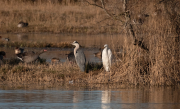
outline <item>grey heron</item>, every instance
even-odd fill
[[[109,71],[110,71],[111,64],[112,58],[112,53],[110,49],[110,47],[109,49],[107,43],[106,45],[105,43],[104,48],[102,52],[102,60],[104,69],[108,72]]]
[[[78,42],[76,41],[75,41],[71,44],[75,46],[74,50],[74,54],[76,62],[82,72],[86,71],[85,70],[86,58],[82,49],[80,49],[80,46]]]

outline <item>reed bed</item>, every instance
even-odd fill
[[[148,49],[148,50],[143,49],[139,46],[135,46],[132,42],[133,42],[129,34],[125,39],[125,43],[123,47],[125,53],[123,53],[122,61],[113,66],[113,71],[112,79],[117,82],[127,82],[131,84],[138,85],[142,84],[145,85],[175,85],[179,84],[180,78],[179,57],[179,25],[180,18],[173,18],[172,15],[176,16],[180,15],[177,10],[179,10],[176,5],[172,4],[179,1],[168,2],[164,4],[157,3],[156,1],[145,1],[147,2],[139,1],[134,2],[138,4],[138,8],[134,6],[131,10],[136,10],[137,15],[138,13],[143,14],[149,14],[149,17],[145,18],[143,24],[139,25],[133,25],[135,32],[136,38],[142,41]],[[158,10],[162,11],[158,14],[154,15]],[[172,10],[172,5],[175,6],[176,9]],[[168,8],[171,7],[171,9]]]

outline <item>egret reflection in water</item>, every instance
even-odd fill
[[[106,91],[102,91],[102,98],[101,96],[102,106],[101,104],[102,108],[103,109],[110,109],[110,105],[107,104],[111,103],[111,91],[105,90]]]

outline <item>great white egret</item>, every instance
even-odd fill
[[[107,43],[106,45],[105,43],[104,48],[102,52],[102,60],[104,69],[108,72],[110,71],[111,64],[112,58],[112,53],[110,49],[110,47],[109,49]]]

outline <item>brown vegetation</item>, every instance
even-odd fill
[[[87,71],[88,69],[89,73],[80,72],[78,66],[75,64],[70,63],[66,62],[68,63],[46,64],[45,62],[41,63],[28,64],[24,64],[20,62],[16,59],[11,59],[11,61],[6,61],[5,63],[7,64],[2,65],[0,69],[0,79],[1,83],[5,84],[9,83],[20,84],[42,84],[49,83],[54,84],[54,83],[58,84],[63,83],[68,83],[73,80],[73,84],[76,83],[82,83],[87,84],[92,82],[93,84],[93,80],[92,77],[97,75],[102,71],[98,70],[102,68],[102,65],[96,64],[88,64]]]
[[[4,0],[6,1],[0,1],[0,4],[4,4],[0,7],[0,14],[1,18],[0,21],[0,25],[1,33],[7,33],[11,32],[16,33],[23,32],[46,32],[61,33],[65,33],[69,32],[74,33],[103,33],[113,29],[114,32],[118,32],[116,28],[112,28],[107,27],[101,24],[103,24],[102,20],[106,20],[106,16],[104,14],[101,9],[93,7],[94,6],[87,6],[87,4],[81,4],[81,2],[77,2],[76,4],[72,3],[64,3],[68,1],[66,0],[62,0],[62,3],[58,3],[57,4],[58,0],[18,0],[19,1],[13,0],[9,1]],[[17,24],[21,21],[29,23],[28,27],[21,28],[17,28]],[[32,1],[36,1],[34,2],[32,4]]]
[[[78,3],[65,5],[60,3],[56,4],[56,3],[46,1],[42,2],[41,0],[31,3],[20,0],[18,3],[13,0],[6,2],[0,1],[2,5],[0,9],[1,19],[0,24],[1,22],[0,28],[2,32],[52,32],[57,33],[62,32],[85,33],[127,33],[124,42],[123,51],[120,62],[115,62],[112,67],[110,73],[106,73],[101,70],[90,71],[89,73],[81,73],[76,65],[74,67],[67,64],[60,64],[56,67],[52,66],[41,65],[37,66],[33,65],[28,66],[20,64],[12,66],[7,64],[1,67],[1,81],[16,82],[22,82],[22,83],[31,81],[36,82],[67,82],[72,80],[78,83],[125,83],[139,85],[177,85],[180,81],[179,54],[180,22],[180,10],[179,6],[180,2],[177,0],[163,0],[159,1],[155,0],[142,0],[128,1],[127,3],[126,12],[123,11],[123,3],[118,0],[113,0],[104,4],[106,7],[102,9],[97,6],[102,4],[92,5],[95,1],[89,0],[90,5]],[[17,28],[17,23],[22,20],[29,22],[29,27],[25,28]],[[124,28],[126,24],[131,24],[129,28],[131,32]],[[113,45],[112,41],[113,49],[118,48],[118,45]],[[132,36],[132,31],[134,32],[133,37]],[[137,39],[134,42],[133,38]]]

